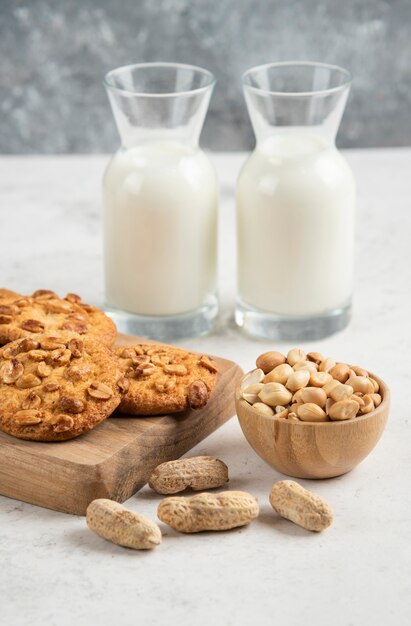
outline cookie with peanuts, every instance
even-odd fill
[[[118,360],[108,347],[88,336],[82,336],[71,332],[38,334],[13,341],[0,349],[0,430],[21,439],[40,441],[59,441],[74,438],[94,428],[112,414],[120,402],[121,395],[127,386],[127,381],[120,370]]]
[[[106,345],[112,346],[118,333],[114,322],[96,307],[83,303],[80,297],[75,294],[69,294],[63,299],[50,290],[37,290],[30,296],[24,296],[17,294],[13,298],[12,293],[5,293],[9,290],[2,290],[5,295],[2,299],[0,290],[0,345],[4,345],[11,341],[41,333],[69,331],[84,335],[93,336]]]
[[[201,409],[206,405],[216,384],[218,369],[214,360],[210,357],[193,353],[166,345],[158,344],[139,344],[117,348],[115,352],[119,359],[121,369],[129,381],[129,387],[123,398],[117,410],[124,414],[146,416],[180,412],[189,409]]]

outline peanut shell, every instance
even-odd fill
[[[259,515],[259,507],[257,501],[253,496],[245,492],[237,491],[226,491],[216,495],[203,493],[190,497],[172,497],[164,499],[160,504],[157,511],[159,519],[179,532],[190,533],[227,530],[248,524]]]
[[[86,521],[89,528],[94,532],[105,539],[119,545],[135,549],[151,549],[160,544],[162,539],[161,532],[157,524],[143,516],[127,509],[119,503],[106,499],[96,499],[89,504],[86,514]]]
[[[160,494],[175,494],[190,488],[195,491],[201,491],[207,489],[211,489],[223,486],[229,480],[227,465],[220,460],[211,456],[199,456],[197,457],[187,458],[163,463],[156,467],[151,476],[148,484],[153,490]]]
[[[330,526],[333,520],[333,513],[331,508],[328,503],[319,496],[305,489],[293,480],[283,480],[274,484],[271,490],[269,498],[270,503],[276,512],[283,517],[308,530],[318,532],[324,530]]]

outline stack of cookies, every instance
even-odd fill
[[[112,320],[96,307],[83,303],[80,297],[70,293],[63,299],[50,290],[38,290],[30,296],[24,296],[10,290],[0,289],[0,395],[0,430],[19,438],[38,441],[59,441],[74,438],[92,429],[116,411],[127,415],[150,416],[202,408],[206,405],[215,386],[218,370],[216,364],[210,357],[195,354],[166,345],[142,344],[112,348],[117,336],[117,330]]]

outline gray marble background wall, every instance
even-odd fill
[[[352,72],[354,79],[353,90],[338,139],[340,145],[353,147],[411,145],[411,0],[32,0],[0,0],[0,153],[60,153],[113,151],[119,142],[101,80],[107,70],[123,64],[145,61],[172,60],[202,65],[210,69],[218,79],[202,139],[203,145],[211,149],[226,150],[246,149],[252,147],[253,137],[240,87],[240,76],[245,69],[253,65],[276,60],[318,60],[343,65]]]

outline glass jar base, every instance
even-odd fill
[[[127,334],[166,342],[186,338],[199,336],[207,334],[212,331],[218,314],[218,301],[216,296],[211,296],[205,305],[192,311],[182,314],[171,316],[152,316],[140,315],[116,309],[108,305],[105,308],[105,312],[115,323],[119,332]]]
[[[309,341],[322,339],[344,329],[348,324],[351,318],[351,304],[320,315],[312,316],[289,316],[272,314],[255,309],[238,300],[235,312],[235,320],[237,325],[243,329],[245,333],[254,337],[274,340],[301,341]]]

